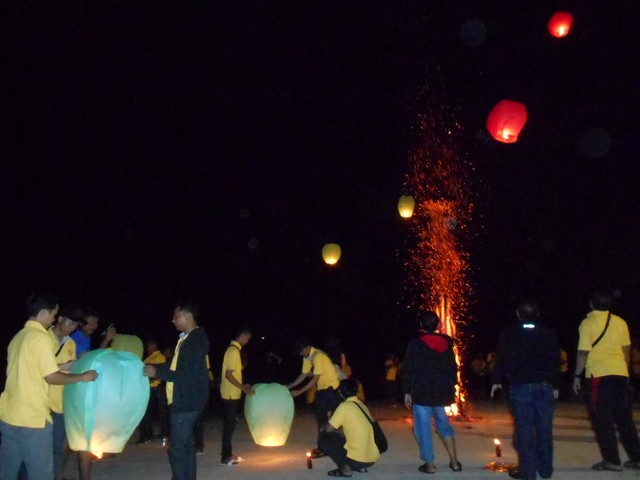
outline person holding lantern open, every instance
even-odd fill
[[[370,413],[366,406],[357,398],[358,382],[354,379],[346,379],[341,381],[337,391],[342,401],[322,430],[319,442],[320,447],[334,461],[338,468],[327,472],[330,477],[351,477],[354,470],[365,474],[368,468],[374,464],[380,457],[380,452],[375,442]],[[337,430],[342,428],[344,435],[340,435]]]
[[[302,370],[298,377],[287,386],[294,398],[300,395],[317,385],[315,417],[318,425],[318,447],[313,450],[311,458],[319,458],[327,455],[322,450],[319,444],[321,430],[327,422],[330,413],[339,405],[340,401],[336,391],[339,385],[338,373],[332,361],[326,353],[313,347],[307,337],[300,337],[295,342],[294,350],[303,357]],[[295,390],[291,390],[308,379],[310,379],[304,386]]]
[[[243,384],[243,377],[242,373],[243,367],[241,350],[251,340],[252,332],[249,327],[244,326],[239,331],[234,340],[232,340],[224,355],[221,373],[220,393],[223,407],[223,422],[221,454],[221,465],[234,466],[245,459],[233,454],[231,440],[236,426],[237,412],[242,393],[251,395],[255,393],[251,385]]]
[[[191,480],[196,478],[196,455],[194,429],[198,415],[207,402],[209,390],[208,386],[209,382],[206,362],[206,358],[209,348],[209,341],[204,330],[197,325],[198,308],[193,304],[185,302],[178,304],[174,310],[172,322],[180,334],[171,363],[144,366],[144,374],[149,377],[157,378],[166,382],[167,398],[170,409],[169,421],[170,441],[168,452],[173,480]]]
[[[49,385],[64,385],[73,383],[94,381],[98,375],[94,369],[78,374],[63,373],[57,364],[51,338],[47,330],[53,323],[58,312],[58,299],[50,295],[33,295],[27,299],[27,311],[28,319],[23,328],[13,337],[8,347],[7,377],[4,391],[0,396],[0,432],[2,439],[0,447],[0,480],[15,480],[24,461],[27,475],[34,480],[53,478],[53,454],[52,419],[50,413]]]
[[[432,474],[436,472],[431,432],[432,418],[435,422],[436,429],[446,449],[450,459],[449,466],[452,471],[461,471],[462,467],[457,457],[454,432],[450,424],[444,407],[455,402],[455,386],[457,382],[457,367],[453,350],[453,338],[437,332],[440,322],[436,312],[426,311],[418,320],[418,337],[409,341],[403,364],[403,384],[406,408],[412,409],[414,420],[414,432],[420,451],[420,457],[425,463],[417,469],[423,473]]]
[[[519,464],[517,469],[509,471],[510,478],[536,480],[537,473],[544,479],[551,478],[553,471],[553,441],[552,428],[554,401],[558,396],[558,390],[560,379],[561,349],[555,332],[539,323],[540,311],[538,304],[530,300],[525,300],[518,305],[516,312],[518,323],[504,329],[499,338],[493,375],[493,385],[489,396],[493,397],[495,392],[502,387],[502,380],[505,376],[509,382],[511,407],[514,420],[514,445],[518,455]]]

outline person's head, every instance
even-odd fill
[[[440,320],[438,316],[435,312],[431,311],[426,311],[420,315],[417,322],[419,331],[423,331],[427,333],[433,333],[438,329],[440,324]]]
[[[252,331],[250,326],[244,325],[237,332],[235,339],[240,345],[244,347],[250,340],[252,335]]]
[[[197,319],[199,312],[198,308],[193,303],[187,302],[180,302],[175,306],[172,322],[178,331],[188,333],[197,327]]]
[[[535,323],[539,320],[540,314],[540,308],[537,302],[529,299],[520,302],[516,310],[516,314],[518,318],[521,323]]]
[[[159,345],[156,339],[150,338],[152,339],[148,339],[145,343],[145,351],[147,355],[149,355],[157,351],[159,351]]]
[[[56,334],[61,338],[69,335],[80,326],[85,324],[86,322],[83,311],[79,308],[72,305],[68,305],[61,308],[57,318],[57,321],[54,327]]]
[[[294,348],[295,352],[304,357],[307,357],[310,353],[311,347],[311,343],[308,337],[298,337],[294,343]]]
[[[357,395],[358,388],[358,384],[356,380],[351,378],[348,378],[341,381],[338,388],[338,393],[342,399],[346,399]]]
[[[59,301],[57,297],[48,293],[37,294],[36,292],[28,296],[27,301],[27,315],[29,319],[41,323],[45,328],[49,328],[53,323],[58,312],[59,306]]]
[[[79,327],[85,335],[90,336],[94,334],[97,330],[99,325],[99,313],[95,310],[91,308],[86,309],[84,316],[86,322]]]
[[[593,310],[606,311],[610,310],[613,303],[613,296],[610,291],[604,290],[597,290],[590,298],[590,306]]]

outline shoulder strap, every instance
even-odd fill
[[[611,313],[609,312],[608,314],[606,323],[604,329],[597,339],[592,343],[592,348],[596,346],[598,344],[605,334],[607,330],[610,323]]]
[[[363,414],[372,425],[374,423],[373,419],[369,417],[361,406],[356,402],[350,402],[356,405],[361,411]]]
[[[56,359],[57,357],[60,353],[62,349],[66,343],[67,342],[63,342],[59,347],[55,354]]]

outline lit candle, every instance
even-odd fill
[[[306,459],[308,469],[312,469],[313,465],[312,464],[311,453],[309,450],[306,454],[307,460]]]
[[[496,457],[501,457],[501,451],[500,444],[500,440],[496,439],[494,439]]]

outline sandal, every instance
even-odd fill
[[[323,451],[317,448],[312,450],[310,458],[315,459],[321,458],[327,456],[327,454]]]
[[[592,465],[591,469],[593,470],[600,471],[614,471],[619,472],[623,471],[623,466],[604,461],[602,461]]]
[[[449,467],[452,471],[456,472],[460,472],[462,470],[462,466],[460,462],[456,462],[455,464],[452,462],[449,463]]]
[[[428,463],[428,462],[418,467],[419,471],[423,473],[430,474],[435,474],[436,472],[436,466],[432,463]]]
[[[352,477],[352,474],[344,474],[339,468],[337,469],[331,470],[327,472],[327,475],[331,477]]]
[[[636,462],[631,460],[627,460],[623,465],[624,468],[636,470],[640,470],[640,462]]]

